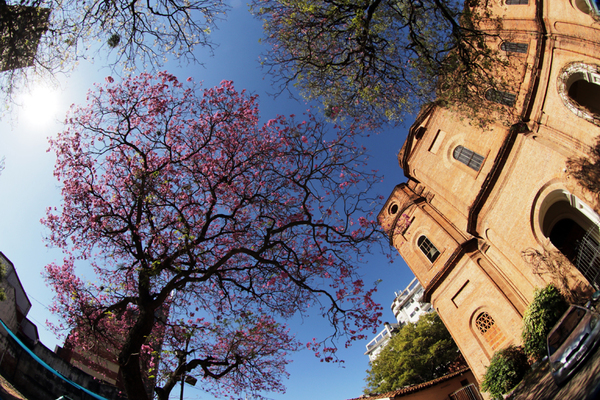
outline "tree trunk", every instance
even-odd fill
[[[152,399],[148,395],[142,374],[140,358],[141,348],[151,333],[154,323],[154,312],[140,307],[140,313],[136,322],[129,332],[119,355],[118,360],[126,394],[129,400],[148,400]]]

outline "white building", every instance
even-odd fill
[[[392,333],[396,331],[399,327],[399,325],[395,323],[394,324],[390,324],[386,322],[384,325],[384,329],[378,333],[376,337],[369,342],[366,346],[367,350],[364,354],[369,356],[369,360],[372,361],[378,356],[380,352],[390,340]]]
[[[421,315],[433,310],[430,304],[421,302],[421,298],[423,294],[423,288],[415,277],[408,286],[401,293],[395,292],[395,298],[391,306],[391,308],[398,323],[390,324],[386,322],[382,331],[366,345],[367,350],[364,354],[369,356],[370,361],[374,360],[389,341],[393,333],[408,323],[416,323]]]
[[[413,323],[417,322],[421,315],[434,310],[429,303],[420,302],[424,292],[423,288],[417,279],[415,277],[408,286],[401,293],[395,292],[396,296],[391,306],[392,311],[399,325],[402,326],[408,323]]]

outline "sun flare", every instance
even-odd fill
[[[58,116],[60,98],[58,89],[42,85],[38,85],[29,92],[23,95],[21,102],[22,106],[21,115],[21,120],[28,125],[38,127],[53,123]]]

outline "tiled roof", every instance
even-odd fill
[[[465,367],[457,371],[421,384],[417,384],[409,386],[393,391],[380,394],[376,394],[364,395],[360,397],[354,398],[348,400],[363,400],[388,399],[395,399],[412,393],[417,392],[436,385],[436,384],[444,382],[464,373],[469,371],[469,367]]]

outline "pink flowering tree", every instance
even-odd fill
[[[361,256],[382,237],[371,217],[378,204],[365,196],[377,176],[364,172],[364,150],[353,143],[354,132],[350,127],[329,129],[309,114],[302,120],[280,116],[260,124],[257,97],[235,90],[232,83],[224,80],[218,87],[200,90],[191,83],[182,84],[169,73],[135,75],[118,84],[112,78],[89,93],[87,107],[74,107],[66,119],[66,129],[50,142],[57,157],[55,175],[62,185],[62,206],[49,209],[43,222],[49,230],[47,241],[65,252],[64,262],[46,266],[45,277],[56,293],[53,310],[63,318],[60,328],[80,333],[71,339],[84,349],[99,341],[113,348],[128,399],[149,399],[148,382],[154,382],[158,399],[167,399],[174,385],[189,375],[197,378],[205,390],[231,396],[249,395],[258,398],[266,391],[284,392],[282,384],[289,353],[306,344],[325,361],[334,361],[338,338],[347,345],[379,325],[380,307],[372,301],[372,289],[365,288],[356,270]],[[298,313],[305,314],[310,307],[330,320],[331,333],[305,344],[298,343],[284,322]],[[75,270],[76,263],[91,264],[95,277],[81,277]]]

